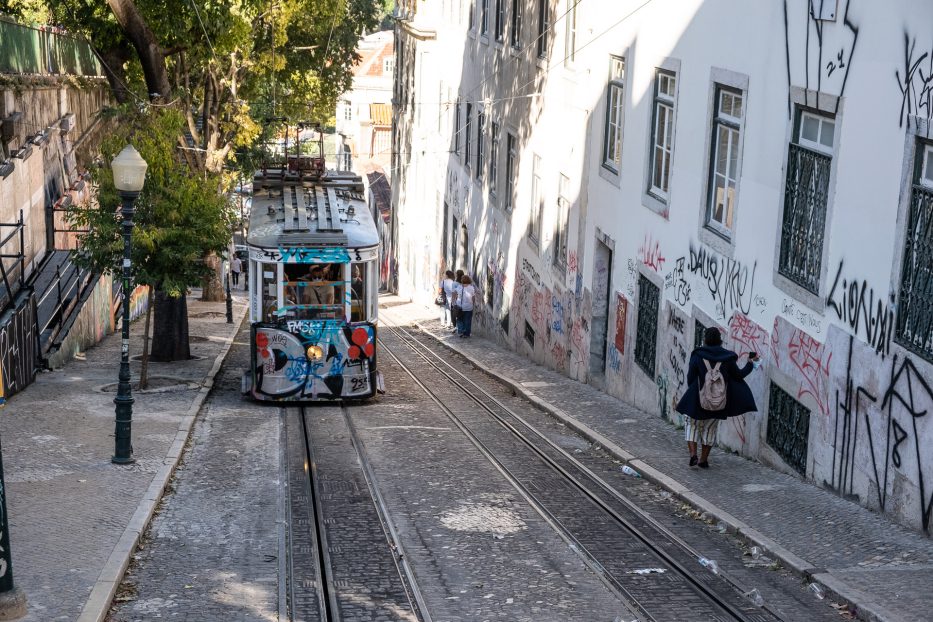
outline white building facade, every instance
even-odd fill
[[[720,326],[731,350],[760,353],[764,365],[749,377],[759,411],[720,425],[720,445],[807,479],[929,534],[933,524],[933,258],[933,4],[920,0],[880,3],[863,0],[691,0],[452,0],[399,3],[393,156],[398,292],[429,303],[443,267],[464,268],[484,294],[476,329],[537,361],[679,424],[673,406],[685,389],[687,362],[703,327]]]

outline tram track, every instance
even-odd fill
[[[731,620],[753,622],[781,620],[780,615],[766,606],[757,607],[741,595],[745,588],[728,575],[715,575],[698,565],[698,551],[659,522],[572,455],[552,441],[499,399],[445,360],[405,328],[384,325],[381,347],[436,402],[450,419],[581,556],[584,561],[622,601],[627,603],[639,620],[681,619],[689,610],[691,619]],[[513,447],[518,447],[550,472],[550,476],[529,475],[528,469],[517,465],[513,451],[500,451],[507,446],[492,428],[501,430]],[[450,409],[451,396],[440,393],[451,386],[457,394],[485,414],[486,422]],[[394,345],[387,344],[386,333],[390,334],[415,355],[413,363],[406,363]],[[658,591],[676,589],[676,602],[655,603]],[[600,541],[585,525],[597,522],[609,537]],[[633,564],[649,572],[632,574]],[[582,508],[575,516],[570,505]],[[649,559],[654,568],[644,568]]]
[[[375,477],[346,405],[282,408],[285,425],[283,443],[287,458],[288,497],[287,576],[287,618],[289,622],[393,619],[408,622],[432,622],[413,573],[404,555],[399,538],[375,481]]]

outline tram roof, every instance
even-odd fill
[[[365,199],[362,179],[356,174],[328,171],[320,177],[257,173],[254,178],[249,231],[246,244],[254,247],[267,248],[298,247],[338,247],[362,249],[378,246],[379,235]]]

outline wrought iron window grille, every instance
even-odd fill
[[[772,382],[770,386],[767,429],[766,441],[781,457],[787,464],[803,475],[806,474],[809,428],[810,410],[798,402],[789,394]]]
[[[895,340],[924,359],[933,362],[933,190],[916,183],[912,188],[907,227],[905,235],[905,246],[898,303]]]
[[[832,157],[795,144],[789,146],[778,273],[812,293],[818,294],[821,269]]]
[[[657,329],[660,289],[644,276],[640,274],[638,284],[638,308],[636,332],[636,343],[634,355],[636,364],[644,370],[647,374],[653,378],[655,373],[657,342]]]

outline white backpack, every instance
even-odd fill
[[[720,361],[711,367],[709,360],[703,359],[707,372],[703,385],[699,390],[699,400],[701,408],[708,411],[721,411],[726,407],[727,395],[727,390],[726,381],[720,369]]]

